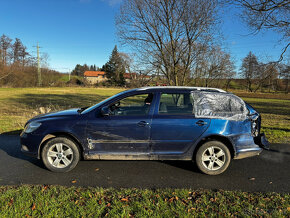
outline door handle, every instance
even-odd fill
[[[145,121],[140,121],[140,123],[139,121],[137,125],[141,127],[145,127],[145,126],[149,125],[149,123]]]
[[[208,123],[202,120],[200,120],[195,123],[199,126],[202,126],[207,124]]]

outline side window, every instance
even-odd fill
[[[183,114],[188,115],[193,114],[193,101],[192,97],[190,93],[180,93],[172,94],[162,93],[160,98],[159,109],[159,114],[168,114],[166,115]]]
[[[122,99],[121,100],[110,105],[111,115],[118,116],[134,116],[147,115],[149,112],[152,100],[153,100],[153,95],[154,94],[151,93],[147,94],[142,94],[130,96]]]

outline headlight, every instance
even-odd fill
[[[34,131],[41,126],[41,123],[37,122],[32,122],[28,124],[27,124],[24,130],[25,133],[30,133]]]

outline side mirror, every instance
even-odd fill
[[[110,110],[108,106],[106,106],[102,108],[101,111],[102,116],[109,116],[110,114]]]

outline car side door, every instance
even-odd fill
[[[153,108],[152,104],[154,96],[153,93],[137,93],[128,95],[103,106],[109,109],[109,115],[103,115],[98,111],[94,119],[88,121],[87,128],[87,134],[88,142],[91,147],[89,154],[109,155],[116,155],[115,158],[119,155],[149,155],[149,148],[150,128],[152,120]]]
[[[163,92],[158,95],[159,100],[157,104],[155,109],[151,126],[151,149],[152,155],[181,155],[187,152],[189,149],[195,142],[205,131],[208,127],[210,123],[210,119],[205,119],[195,118],[193,111],[193,105],[194,103],[190,91],[186,91],[180,92],[176,91],[174,92]]]

